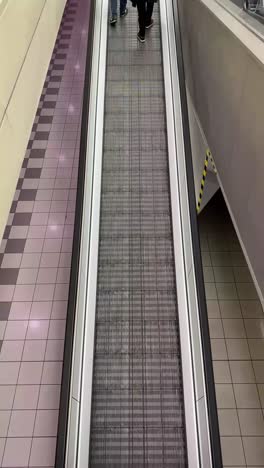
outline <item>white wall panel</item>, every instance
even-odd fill
[[[263,146],[264,96],[263,92],[264,70],[264,26],[262,25],[263,35],[259,34],[259,23],[257,33],[252,32],[252,20],[249,28],[240,17],[240,9],[236,17],[233,10],[229,13],[225,1],[225,7],[214,0],[179,0],[180,14],[187,87],[195,110],[212,153],[217,167],[220,184],[224,192],[255,281],[262,300],[264,293],[264,267],[263,256],[264,220],[263,216],[264,188],[263,180],[264,172]]]

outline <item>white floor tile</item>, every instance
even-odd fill
[[[258,318],[264,317],[264,314],[260,301],[249,301],[244,300],[240,301],[242,312],[244,318]]]
[[[223,319],[223,323],[224,333],[226,338],[245,338],[246,336],[243,320],[241,319]]]
[[[253,318],[251,319],[244,319],[245,329],[246,327],[246,333],[248,338],[257,338],[264,339],[264,318]]]
[[[209,319],[210,338],[212,339],[215,338],[224,338],[224,334],[223,330],[222,321],[221,319]]]
[[[215,282],[214,275],[212,267],[208,266],[204,266],[206,267],[203,267],[203,271],[204,279],[205,283],[210,282],[210,283],[213,282],[213,283]]]
[[[215,383],[231,383],[231,376],[229,367],[229,363],[225,361],[214,361],[213,363],[214,373]]]
[[[252,278],[250,274],[250,272],[247,266],[245,267],[234,267],[233,269],[234,271],[235,281],[239,283],[248,282],[252,282]]]
[[[251,357],[254,361],[254,359],[259,360],[263,359],[264,361],[264,340],[262,339],[248,339],[248,341],[250,352]]]
[[[253,361],[253,366],[255,374],[257,384],[258,383],[264,383],[264,360],[262,361],[258,360],[260,361]]]
[[[255,377],[252,364],[251,361],[245,361],[240,360],[236,361],[230,361],[231,376],[232,378],[233,383],[255,383]]]
[[[240,436],[240,430],[238,417],[237,412],[237,410],[233,409],[219,409],[218,412],[220,435],[221,436]]]
[[[207,306],[208,318],[221,318],[220,315],[220,311],[219,304],[217,300],[208,300],[207,302]]]
[[[258,296],[256,290],[256,289],[253,283],[236,283],[237,290],[238,292],[238,296],[240,300],[258,300]]]
[[[227,267],[215,266],[213,268],[215,280],[216,282],[225,283],[230,283],[228,282],[234,283],[235,279],[234,280],[233,268],[231,267]]]
[[[226,342],[228,357],[231,360],[249,360],[251,359],[249,351],[248,343],[246,339],[226,339]]]
[[[219,301],[220,310],[222,319],[223,318],[230,319],[242,318],[241,309],[239,301],[235,300],[227,300],[225,301]]]
[[[245,466],[245,460],[243,448],[242,441],[241,437],[221,437],[221,441],[223,461],[223,465],[227,467],[228,466]]]
[[[217,295],[219,300],[237,300],[238,298],[236,286],[234,283],[216,283]]]
[[[205,287],[206,299],[209,300],[215,300],[217,299],[217,295],[215,283],[205,283]]]
[[[264,437],[243,437],[243,444],[245,452],[246,461],[248,466],[257,465],[262,465],[264,460]]]
[[[236,405],[233,388],[232,384],[217,384],[215,385],[216,389],[217,407],[220,409],[221,408],[225,409],[234,408],[236,407]],[[264,390],[263,393],[264,395]]]
[[[259,384],[257,385],[260,399],[261,403],[261,407],[264,408],[264,384]]]
[[[225,340],[223,339],[211,339],[211,344],[212,354],[213,360],[226,360],[227,358],[227,353],[226,349]]]
[[[264,422],[263,413],[261,409],[239,409],[238,411],[239,421],[241,429],[241,434],[244,436],[264,436]]]
[[[257,386],[256,384],[234,384],[235,399],[236,399],[237,408],[246,409],[256,408],[260,408],[260,403],[258,391]]]

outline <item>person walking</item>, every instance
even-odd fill
[[[111,14],[110,23],[113,27],[117,22],[117,0],[111,0]],[[121,18],[126,16],[128,12],[127,5],[127,0],[120,0],[120,16]]]
[[[132,0],[132,4],[137,6],[138,11],[139,27],[139,31],[137,37],[140,42],[145,42],[145,29],[149,29],[153,26],[154,22],[152,18],[152,16],[154,5],[157,1],[158,0]]]

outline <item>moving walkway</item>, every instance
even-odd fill
[[[115,28],[108,27],[108,0],[93,0],[91,4],[89,29],[90,39],[87,53],[86,90],[84,101],[80,168],[70,296],[67,327],[56,466],[79,467],[222,467],[209,338],[197,225],[180,31],[176,1],[166,0],[155,6],[154,27],[148,32],[145,45],[137,42],[137,11],[131,7],[127,17],[120,20]]]

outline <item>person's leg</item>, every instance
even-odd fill
[[[117,0],[111,0],[111,13],[112,17],[116,17],[117,15]]]
[[[139,26],[139,34],[143,39],[145,36],[145,32],[146,14],[146,9],[145,0],[138,0],[137,3],[138,12]]]
[[[111,12],[110,25],[115,26],[115,25],[117,22],[117,0],[111,0]]]
[[[154,5],[154,2],[152,1],[148,1],[147,3],[146,20],[146,25],[147,27],[152,24],[152,17]]]
[[[122,16],[126,10],[127,4],[127,0],[120,0],[120,15]]]

